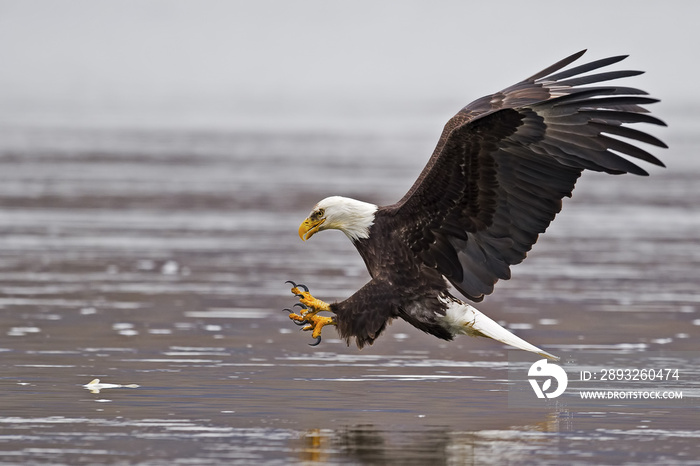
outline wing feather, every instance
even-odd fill
[[[585,49],[571,55],[548,67],[523,81],[524,82],[533,82],[543,78],[563,68],[572,63],[581,57],[586,51]]]
[[[598,134],[603,133],[611,134],[635,140],[659,147],[664,148],[668,147],[664,142],[653,136],[638,130],[632,128],[615,125],[611,125],[592,121],[587,124],[592,130],[597,131]],[[655,158],[658,162],[651,162],[662,166],[662,162]]]
[[[558,86],[564,86],[571,87],[588,84],[607,81],[627,77],[632,77],[645,73],[642,71],[625,70],[621,71],[616,71],[600,73],[564,80],[558,80]]]
[[[543,81],[557,82],[573,76],[579,75],[617,63],[627,58],[629,55],[621,55],[600,59],[574,67],[546,77],[542,77]],[[577,57],[578,59],[582,54]]]
[[[429,267],[435,268],[466,296],[477,301],[493,291],[494,284],[500,279],[510,279],[510,266],[520,262],[562,208],[562,197],[570,196],[580,173],[586,169],[616,174],[627,173],[646,175],[646,171],[624,156],[664,166],[655,156],[631,143],[637,141],[664,148],[665,144],[654,136],[623,125],[634,123],[665,124],[642,106],[658,102],[639,89],[612,85],[579,87],[641,74],[634,70],[606,71],[583,75],[622,61],[626,56],[610,57],[567,69],[562,69],[583,55],[583,51],[564,59],[529,78],[492,95],[484,97],[465,107],[446,124],[435,151],[411,189],[398,203],[381,209],[381,217],[391,219],[396,235]]]

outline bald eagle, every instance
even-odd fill
[[[492,292],[497,280],[511,278],[510,265],[519,264],[562,207],[562,198],[571,196],[576,181],[585,169],[613,174],[630,173],[647,176],[647,172],[622,155],[664,167],[659,159],[633,144],[637,141],[666,149],[664,142],[626,124],[643,123],[666,126],[662,121],[651,115],[642,105],[658,102],[639,89],[599,83],[643,73],[631,70],[592,72],[622,61],[626,56],[614,56],[560,71],[583,55],[583,50],[514,85],[468,104],[447,122],[431,158],[407,194],[394,205],[381,206],[336,195],[319,202],[299,227],[299,236],[306,241],[318,232],[336,228],[347,235],[363,259],[372,279],[348,299],[330,304],[313,297],[306,286],[292,283],[292,291],[299,299],[299,313],[288,310],[290,318],[311,332],[318,345],[322,327],[335,324],[339,334],[349,345],[353,338],[359,348],[374,342],[392,319],[401,318],[421,330],[447,341],[459,334],[488,337],[556,360],[555,356],[525,342],[458,297],[458,293],[476,303]],[[331,316],[318,315],[323,311],[331,312]]]

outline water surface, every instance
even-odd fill
[[[408,189],[430,153],[435,135],[322,134],[92,131],[4,128],[0,150],[0,372],[0,459],[3,463],[100,464],[362,464],[562,464],[697,464],[700,457],[700,403],[690,401],[681,407],[603,402],[585,409],[549,402],[516,407],[508,403],[508,350],[494,341],[464,337],[448,344],[395,321],[375,345],[360,352],[338,340],[332,328],[324,330],[324,342],[314,349],[281,310],[295,303],[285,279],[306,283],[318,297],[329,300],[346,298],[368,280],[361,260],[342,234],[327,233],[302,244],[296,228],[317,200],[336,193],[379,203],[392,203]],[[643,366],[651,353],[698,351],[700,262],[698,164],[691,153],[698,141],[680,137],[664,157],[670,168],[653,171],[651,178],[585,175],[560,216],[530,255],[478,308],[530,341],[564,357],[582,351],[623,352]],[[93,392],[82,386],[96,378],[107,384],[138,385]],[[676,362],[688,374],[698,374],[691,357]],[[688,377],[678,388],[697,389],[698,380]]]

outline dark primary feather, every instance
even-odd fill
[[[667,147],[659,139],[622,124],[647,123],[663,125],[662,121],[649,115],[642,105],[657,102],[638,89],[611,85],[585,86],[636,75],[638,71],[608,71],[580,76],[623,60],[625,56],[613,57],[558,71],[584,54],[580,51],[537,74],[498,93],[481,98],[464,108],[447,123],[432,156],[412,188],[397,204],[380,209],[377,222],[386,222],[395,230],[394,238],[409,247],[427,266],[435,268],[466,296],[475,301],[492,292],[496,281],[510,277],[510,266],[521,261],[560,210],[562,197],[570,196],[576,181],[584,168],[613,174],[630,173],[646,176],[647,172],[624,156],[663,166],[657,158],[635,145],[636,140],[659,147]]]

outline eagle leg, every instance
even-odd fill
[[[330,305],[312,296],[305,285],[298,285],[293,282],[287,281],[293,285],[291,292],[300,299],[300,302],[294,305],[301,308],[298,314],[288,309],[284,310],[289,312],[289,318],[297,325],[306,325],[302,330],[308,331],[312,331],[312,337],[316,341],[310,344],[312,347],[318,345],[321,341],[321,332],[323,327],[327,325],[337,325],[334,317],[319,316],[318,313],[323,311],[332,312]],[[304,291],[300,290],[302,287]]]

